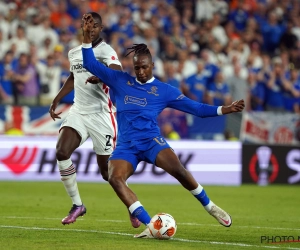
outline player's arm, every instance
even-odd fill
[[[85,81],[90,83],[93,84],[97,84],[101,81],[98,77],[94,76],[91,76]],[[120,65],[116,64],[110,64],[108,67],[112,69],[122,71],[122,67]]]
[[[116,83],[119,78],[123,77],[124,73],[120,71],[114,70],[106,67],[101,63],[96,60],[94,53],[92,49],[90,34],[91,31],[94,23],[94,21],[91,15],[89,14],[85,14],[83,18],[83,31],[84,35],[82,48],[83,62],[83,67],[106,83],[109,87],[114,88],[114,84]]]
[[[244,100],[242,100],[236,101],[231,104],[227,106],[214,106],[197,102],[190,99],[185,96],[177,89],[171,86],[168,86],[168,91],[167,89],[168,97],[167,106],[172,108],[204,118],[205,117],[212,117],[220,115],[230,114],[231,113],[240,112],[244,109],[245,105],[244,104]]]
[[[69,93],[74,89],[74,76],[72,72],[70,74],[64,83],[60,90],[56,96],[53,100],[50,106],[49,111],[51,117],[55,122],[55,119],[61,119],[61,117],[59,115],[62,113],[55,113],[55,110],[61,99]]]

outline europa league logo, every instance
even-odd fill
[[[279,167],[278,162],[276,158],[272,153],[272,149],[266,146],[261,146],[256,149],[256,154],[253,155],[250,161],[249,168],[250,175],[253,181],[257,183],[262,186],[263,186],[267,185],[275,180],[278,175]]]
[[[259,166],[258,175],[258,184],[264,186],[268,184],[269,172],[270,170],[271,172],[272,168],[269,164],[272,152],[270,148],[265,146],[260,146],[262,147],[257,148],[256,153],[258,157],[258,168]]]

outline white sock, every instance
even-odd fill
[[[203,189],[203,188],[198,182],[198,187],[195,189],[190,191],[193,195],[197,195],[201,193]]]
[[[195,196],[201,193],[204,188],[198,183],[198,187],[196,189],[189,191]],[[204,209],[208,212],[211,210],[212,206],[216,205],[210,200],[208,204],[205,206],[204,205]]]
[[[209,212],[211,210],[212,206],[216,205],[210,200],[210,202],[205,206],[204,207],[207,212]]]
[[[133,203],[129,208],[130,213],[132,214],[138,207],[142,206],[142,204],[138,201],[137,201]]]
[[[57,161],[60,172],[61,178],[62,181],[68,194],[72,200],[73,204],[80,206],[82,203],[77,185],[76,176],[76,170],[70,158],[67,160],[61,161]]]

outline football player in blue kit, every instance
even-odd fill
[[[136,196],[126,184],[126,180],[133,174],[136,169],[139,162],[144,161],[151,163],[164,170],[178,180],[182,185],[186,189],[199,200],[205,210],[217,220],[222,225],[226,227],[230,226],[232,222],[230,215],[211,201],[203,188],[194,178],[191,173],[183,167],[178,158],[169,145],[161,135],[156,119],[158,115],[164,108],[168,107],[172,108],[201,117],[212,117],[231,113],[240,112],[244,109],[244,100],[235,101],[230,106],[213,106],[199,103],[187,98],[177,89],[154,78],[152,72],[154,66],[150,52],[145,44],[138,44],[133,46],[128,54],[134,51],[133,64],[136,78],[125,72],[117,71],[106,67],[96,60],[93,52],[89,32],[90,34],[93,24],[93,20],[89,14],[83,15],[83,25],[84,35],[82,47],[83,61],[83,66],[94,75],[98,77],[112,89],[115,95],[117,110],[118,132],[117,145],[109,159],[109,182],[118,196],[130,211],[132,215],[138,218],[142,223],[146,225],[146,229],[141,233],[134,236],[137,238],[153,238],[147,226],[150,222],[151,218]]]

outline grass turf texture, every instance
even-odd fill
[[[139,233],[144,229],[143,225],[138,229],[132,228],[129,219],[128,212],[108,184],[84,183],[79,183],[80,192],[88,213],[74,224],[63,226],[60,221],[68,212],[71,207],[71,202],[64,189],[62,183],[56,182],[0,182],[1,197],[0,214],[0,249],[126,249],[156,249],[160,250],[175,249],[199,249],[203,250],[226,249],[300,249],[300,243],[269,244],[261,242],[261,236],[294,236],[296,241],[300,235],[299,198],[299,187],[293,186],[277,186],[259,187],[250,185],[238,187],[221,187],[209,186],[205,187],[206,191],[211,199],[218,205],[230,213],[233,219],[233,224],[229,229],[218,224],[216,220],[205,211],[197,200],[188,192],[179,185],[146,185],[128,184],[136,192],[141,202],[152,216],[159,212],[169,213],[176,219],[178,226],[177,232],[173,240],[163,241],[148,239],[134,239],[133,235]]]

